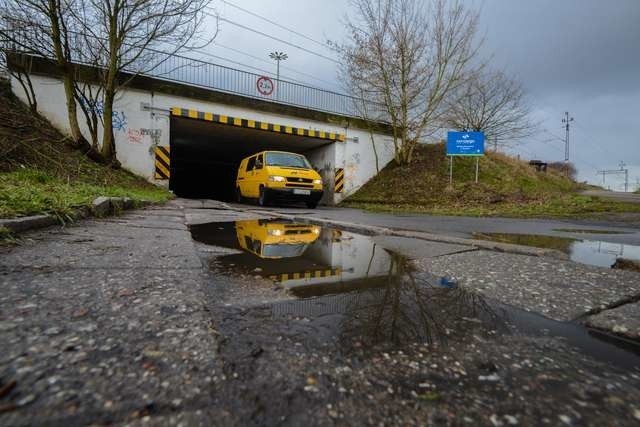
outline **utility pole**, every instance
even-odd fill
[[[602,180],[603,186],[604,188],[605,183],[605,176],[610,174],[617,175],[624,174],[625,176],[625,182],[624,187],[626,193],[628,190],[628,169],[624,167],[627,165],[622,161],[619,163],[620,169],[610,170],[603,170],[597,171],[597,175],[602,175],[603,182]]]
[[[570,116],[568,111],[564,113],[565,117],[562,120],[563,123],[565,123],[565,132],[566,130],[565,139],[565,166],[567,177],[569,172],[569,153],[570,155],[569,146],[570,123],[574,118]]]
[[[621,161],[619,164],[621,172],[622,171],[624,171],[625,175],[625,192],[628,192],[628,169],[625,169],[626,163],[625,165],[624,161]]]

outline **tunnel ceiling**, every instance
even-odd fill
[[[278,150],[302,153],[333,142],[328,140],[273,132],[262,130],[245,128],[185,118],[172,117],[171,122],[172,143],[174,151],[179,146],[180,151],[187,150],[202,153],[207,152],[218,157],[219,161],[237,162],[241,159],[254,153],[265,150]]]

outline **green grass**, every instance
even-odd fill
[[[76,180],[70,183],[47,172],[29,168],[25,168],[14,172],[0,173],[0,217],[7,218],[43,213],[50,213],[63,218],[72,213],[75,208],[90,205],[93,199],[99,196],[110,196],[129,197],[138,201],[162,202],[170,199],[170,193],[161,188],[139,182],[131,183],[138,180],[121,180],[110,185],[99,185]]]
[[[163,202],[173,197],[166,189],[155,186],[145,180],[122,169],[115,169],[92,161],[76,149],[70,146],[66,137],[58,132],[47,120],[37,114],[31,113],[28,108],[12,94],[7,83],[0,81],[0,215],[0,219],[45,213],[56,215],[63,219],[72,213],[76,208],[87,206],[98,196],[112,196],[129,197],[137,201]]]
[[[420,145],[411,165],[400,167],[392,163],[341,205],[385,212],[418,212],[443,215],[571,218],[604,215],[608,213],[640,212],[640,204],[623,203],[577,194],[585,187],[552,170],[546,173],[537,172],[525,162],[499,153],[489,153],[480,159],[480,181],[475,184],[475,158],[454,158],[453,186],[449,186],[449,168],[443,144]]]

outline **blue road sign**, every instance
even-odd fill
[[[455,132],[449,131],[447,137],[446,155],[451,156],[484,156],[484,142],[485,140],[484,133],[480,132]]]

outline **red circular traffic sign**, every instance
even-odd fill
[[[263,95],[268,96],[272,94],[274,90],[274,82],[269,78],[265,76],[262,76],[257,79],[257,83],[256,84],[258,92]]]

